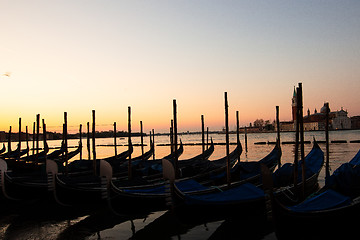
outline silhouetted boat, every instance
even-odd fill
[[[36,154],[36,153],[32,155],[24,157],[19,160],[14,159],[10,160],[7,160],[8,168],[12,170],[15,175],[25,177],[25,173],[30,173],[31,176],[35,174],[44,174],[45,169],[44,168],[46,159],[53,160],[57,163],[59,168],[58,171],[65,172],[64,161],[69,160],[79,154],[82,149],[80,142],[76,149],[65,154],[65,147],[63,143],[61,148],[52,152],[48,154],[49,149],[47,143],[45,143],[44,150]],[[43,171],[43,173],[40,172]]]
[[[283,164],[280,168],[275,171],[273,175],[274,187],[276,189],[282,189],[274,192],[275,196],[283,202],[289,204],[294,204],[298,203],[301,199],[300,195],[302,194],[304,198],[309,195],[318,190],[319,187],[318,182],[318,177],[323,166],[324,162],[324,154],[320,147],[314,138],[313,147],[310,151],[305,158],[305,181],[303,187],[302,174],[302,160],[299,161],[298,166],[298,173],[295,188],[294,181],[294,171],[295,165],[292,163],[287,163]],[[302,192],[302,187],[304,190],[304,192],[300,194],[300,189]]]
[[[5,153],[5,152],[0,155],[0,158],[9,159],[15,159],[19,158],[24,155],[28,153],[29,152],[29,148],[27,148],[20,150],[20,146],[18,143],[16,150],[12,150],[14,151],[8,149],[8,152]]]
[[[115,181],[112,181],[110,190],[111,208],[118,212],[137,211],[150,209],[155,210],[166,209],[167,198],[170,198],[170,193],[167,188],[168,188],[164,182],[160,183],[152,184],[145,186],[122,188],[116,185]],[[176,186],[184,192],[194,192],[198,190],[209,189],[193,179],[200,179],[207,180],[210,176],[216,172],[219,173],[219,171],[224,172],[227,158],[222,158],[214,161],[208,161],[209,165],[214,162],[216,167],[205,169],[210,172],[203,171],[194,176],[177,180]],[[233,162],[237,161],[241,153],[242,148],[240,142],[238,145],[230,155],[230,161]],[[171,161],[162,159],[164,168],[164,161],[168,162],[172,165]],[[220,170],[218,169],[220,164]]]
[[[231,175],[231,182],[239,182],[243,181],[250,182],[256,184],[260,184],[261,167],[260,169],[261,164],[265,164],[269,168],[272,173],[279,162],[280,162],[282,154],[281,148],[279,144],[276,144],[271,152],[259,161],[252,161],[246,162],[238,161],[230,171]],[[218,185],[227,183],[227,178],[225,172],[217,175],[211,176],[212,184]]]
[[[6,150],[5,144],[3,144],[3,146],[1,150],[0,149],[0,154],[4,153]]]
[[[2,196],[11,200],[31,200],[47,198],[48,196],[48,189],[49,183],[48,179],[49,175],[47,164],[49,160],[45,163],[46,154],[48,150],[47,144],[45,141],[45,150],[41,152],[37,155],[41,161],[36,161],[36,156],[32,155],[30,159],[34,161],[18,161],[12,160],[13,169],[9,170],[7,160],[0,160],[1,162],[0,166],[1,178],[0,184]],[[55,172],[58,172],[58,168],[63,166],[64,159],[59,156],[52,161],[56,166]],[[68,153],[68,159],[72,158],[81,151],[81,145],[80,143],[77,149]]]
[[[25,173],[17,173],[12,171],[8,171],[7,166],[7,162],[0,158],[0,168],[1,178],[0,184],[2,197],[12,200],[19,200],[17,201],[23,200],[38,199],[43,197],[46,195],[47,185],[47,178],[46,174],[41,174],[37,171],[24,174]]]
[[[214,218],[235,217],[239,215],[262,220],[266,217],[265,192],[260,188],[261,184],[255,185],[243,180],[231,184],[227,184],[214,188],[210,188],[203,186],[203,190],[199,185],[199,190],[189,192],[185,192],[180,189],[175,182],[170,189],[172,190],[172,203],[175,210],[180,217],[185,219],[206,218]],[[324,157],[323,153],[315,141],[313,150],[306,156],[305,161],[309,167],[306,177],[306,190],[310,189],[314,189],[314,186],[317,186],[317,177],[323,163]],[[285,195],[292,187],[286,188],[285,187],[279,188],[276,193],[279,196]],[[173,179],[172,175],[171,164],[163,162],[169,168],[164,173],[169,174],[169,179]],[[284,172],[280,171],[277,176],[279,177],[283,177]],[[312,168],[310,162],[315,164],[313,166],[320,166],[318,170],[316,167]],[[264,163],[260,164],[262,169],[264,165],[268,169],[269,169]],[[270,175],[272,171],[268,170],[268,175]],[[316,168],[315,172],[312,171]],[[278,151],[272,151],[276,153]]]
[[[112,176],[112,170],[111,166],[107,161],[103,160],[99,160],[98,170],[98,174],[74,175],[68,174],[54,174],[50,176],[54,178],[48,183],[53,186],[49,189],[57,203],[64,206],[74,206],[86,209],[91,208],[102,207],[106,202],[107,197],[108,185]]]
[[[165,209],[166,207],[166,198],[170,194],[165,192],[165,186],[162,177],[152,184],[150,183],[146,184],[138,179],[134,181],[125,182],[120,180],[119,181],[115,180],[111,181],[110,189],[109,202],[112,209],[117,212],[142,211],[146,210]],[[190,172],[196,173],[200,170],[194,170],[198,167],[196,165],[200,164],[205,161],[209,163],[208,159],[214,150],[213,142],[208,149],[202,153],[190,159],[184,160],[180,160],[178,163],[180,169],[193,168],[187,170]],[[190,186],[185,180],[182,184]],[[167,158],[162,158],[170,161],[172,159]],[[237,159],[238,155],[233,158]]]
[[[184,221],[193,222],[201,221],[206,219],[212,221],[234,216],[249,217],[260,219],[266,215],[265,194],[263,190],[250,183],[236,184],[231,185],[227,184],[214,188],[204,186],[198,183],[196,184],[197,188],[194,187],[196,182],[193,183],[190,191],[183,190],[175,181],[174,169],[171,163],[167,160],[163,160],[164,170],[164,176],[170,180],[171,204],[177,216]]]
[[[351,239],[358,235],[358,223],[356,220],[360,212],[360,150],[349,163],[342,164],[330,177],[326,179],[326,185],[315,194],[298,204],[293,206],[286,206],[275,197],[273,202],[275,229],[279,239],[287,239],[289,235],[293,239],[306,239],[310,236],[315,239]]]
[[[93,171],[93,164],[94,164],[92,160],[87,160],[79,159],[81,160],[76,160],[69,163],[68,167],[68,171],[71,172],[79,172],[88,173]],[[131,145],[129,149],[116,155],[109,157],[101,159],[97,159],[97,165],[99,165],[99,161],[102,160],[109,162],[115,169],[122,163],[126,161],[129,156],[133,151],[133,146]]]
[[[54,186],[53,191],[55,199],[59,204],[68,206],[95,207],[100,204],[105,203],[108,197],[108,188],[110,181],[113,176],[113,169],[107,158],[105,159],[97,160],[96,174],[55,174],[53,181]],[[135,161],[145,161],[152,155],[154,145],[149,151],[138,157],[134,158]],[[83,160],[84,161],[93,163],[93,161]],[[117,159],[112,162],[113,164]]]
[[[195,170],[198,166],[198,165],[209,159],[214,150],[214,145],[212,141],[209,148],[205,152],[198,155],[190,159],[178,160],[178,168],[179,166],[181,176],[185,176],[191,174],[191,171],[197,171]],[[141,167],[137,168],[134,172],[133,177],[145,177],[154,179],[157,178],[162,178],[162,159],[153,160],[149,161],[143,163]],[[183,152],[183,145],[180,140],[180,145],[177,152],[179,158]],[[172,153],[162,158],[173,161],[175,153]]]
[[[46,142],[43,148],[43,151],[27,156],[20,158],[19,162],[20,161],[29,162],[36,162],[34,161],[40,162],[45,159],[45,158],[48,154],[49,150],[47,143]]]

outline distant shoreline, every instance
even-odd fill
[[[95,137],[98,138],[113,138],[113,132],[109,131],[105,131],[107,132],[96,132]],[[277,133],[277,131],[270,130],[264,131],[259,131],[261,130],[257,131],[251,131],[247,132],[248,136],[250,134],[258,134]],[[182,132],[178,133],[179,136],[188,135],[194,135],[201,134],[203,133],[198,131],[194,132],[186,131],[188,132]],[[53,138],[49,138],[46,140],[61,140],[62,138],[62,134],[60,133],[51,133],[54,134]],[[129,133],[121,131],[123,132],[117,132],[117,134],[116,138],[127,138]],[[356,131],[356,130],[360,131],[360,129],[339,129],[335,130],[329,130],[329,132],[350,131]],[[79,139],[79,133],[75,133],[77,134],[68,134],[68,139]],[[225,132],[223,131],[210,131],[207,133],[212,134],[225,134]],[[170,136],[170,133],[156,133],[153,135],[158,136]],[[140,137],[142,135],[138,132],[133,132],[132,134],[132,138],[136,137]],[[306,132],[324,132],[324,130],[310,130],[308,131],[303,131]],[[281,131],[281,133],[289,133],[293,132],[294,133],[296,131]],[[86,133],[82,133],[82,138],[86,140]],[[236,134],[236,131],[229,131],[230,135]],[[150,134],[144,133],[143,132],[143,137],[148,137],[149,135]],[[12,142],[17,142],[19,138],[14,138],[16,139],[12,139]],[[13,136],[16,137],[18,136],[18,133],[12,133]],[[244,130],[239,132],[241,135],[245,134]],[[1,140],[0,142],[8,142],[7,138],[6,140]],[[25,140],[22,136],[22,142],[26,141]],[[40,141],[42,138],[42,134],[40,134]],[[31,137],[28,141],[32,141]]]

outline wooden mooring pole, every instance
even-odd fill
[[[151,130],[149,136],[150,140],[149,138],[150,148],[154,147],[153,146],[152,137],[152,133]]]
[[[46,151],[47,146],[47,142],[46,127],[45,120],[43,119],[42,118],[43,132],[43,139],[44,151]],[[44,158],[45,165],[46,167],[47,154],[45,154],[45,160]]]
[[[205,150],[205,135],[204,120],[204,115],[201,115],[201,119],[202,135],[202,154],[204,154]],[[204,161],[204,157],[203,155],[203,159]]]
[[[114,153],[116,157],[117,155],[117,147],[116,132],[117,134],[116,127],[116,123],[115,121],[113,125],[114,127]]]
[[[28,150],[27,152],[27,156],[28,158],[30,154],[29,153],[29,139],[28,126],[26,126],[26,145]]]
[[[36,134],[36,122],[33,122],[33,136],[32,140],[33,138],[32,143],[32,149],[33,147],[32,151],[32,155],[35,155],[35,150],[36,146],[35,148]]]
[[[95,135],[95,125],[96,127],[95,120],[96,120],[95,117],[95,110],[92,110],[92,145],[93,161],[93,174],[96,175],[97,175],[97,169],[96,156],[96,152]]]
[[[276,106],[276,118],[277,134],[277,144],[279,144],[278,146],[280,147],[280,129],[279,114],[279,106]],[[278,168],[282,167],[281,166],[281,158],[279,158],[278,163]]]
[[[302,199],[306,198],[305,197],[305,188],[306,168],[305,158],[304,145],[304,135],[303,116],[303,96],[302,83],[299,83],[298,86],[299,91],[298,95],[299,99],[298,105],[299,111],[299,118],[300,138],[300,151],[302,163]]]
[[[132,179],[132,165],[131,150],[132,146],[130,145],[132,144],[131,141],[131,108],[129,105],[128,110],[128,148],[129,152],[128,163],[128,179]]]
[[[90,124],[91,123],[87,122],[87,146],[88,158],[89,162],[91,159],[91,155],[90,140]]]
[[[66,175],[68,172],[68,136],[67,134],[68,130],[67,113],[68,112],[64,112],[64,137],[65,153],[65,163]]]
[[[152,144],[154,145],[153,154],[153,160],[155,160],[155,138],[154,129],[152,129],[152,135],[153,139]]]
[[[170,137],[169,135],[170,139],[169,138],[170,142],[170,152],[173,157],[174,152],[175,154],[174,145],[174,138],[173,127],[174,129],[173,119],[171,119],[170,128]]]
[[[19,155],[17,157],[18,161],[20,159],[21,145],[21,118],[19,118],[19,131],[18,135],[19,139],[18,141],[19,145]]]
[[[80,160],[82,160],[82,124],[80,124],[79,127],[79,138],[80,152]]]
[[[244,129],[245,133],[245,151],[247,154],[248,151],[248,149],[247,144],[248,146],[247,141],[248,143],[247,136],[247,128],[246,125]]]
[[[210,148],[209,147],[209,127],[207,127],[206,136],[206,149]]]
[[[8,158],[10,158],[11,146],[11,138],[12,126],[9,127],[8,140]]]
[[[294,156],[294,175],[293,173],[294,180],[293,178],[295,190],[297,196],[299,196],[298,181],[298,169],[299,151],[299,137],[300,133],[299,126],[299,120],[298,122],[299,116],[299,112],[297,107],[296,109],[296,115],[294,125],[295,123],[295,137]],[[297,105],[299,101],[297,96],[296,102],[296,106]],[[296,88],[296,92],[298,93],[298,88]],[[297,95],[298,97],[298,94]]]
[[[142,157],[144,154],[144,149],[143,134],[143,124],[141,120],[140,123],[140,133],[141,147]]]
[[[178,143],[177,134],[177,106],[175,98],[173,101],[173,111],[174,129],[174,146],[175,150],[174,159],[175,177],[176,178],[180,177],[179,176],[178,160],[177,147],[177,141]]]
[[[231,183],[230,161],[229,152],[229,131],[228,108],[228,102],[227,93],[226,91],[224,95],[225,99],[225,125],[226,143],[226,147],[227,167],[227,184],[230,185]]]
[[[239,120],[239,111],[236,111],[236,128],[237,142],[237,146],[240,142],[239,129],[240,129]],[[240,155],[238,158],[238,162],[240,162]]]
[[[325,103],[326,111],[326,116],[325,114],[326,119],[325,128],[326,148],[326,177],[327,179],[330,175],[330,171],[329,156],[329,103]]]
[[[38,162],[39,146],[39,136],[40,132],[39,134],[40,130],[40,114],[37,114],[36,117],[36,162]]]

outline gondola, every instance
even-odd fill
[[[19,158],[24,155],[28,153],[29,152],[29,148],[23,149],[20,152],[20,149],[19,144],[17,148],[17,149],[13,151],[5,153],[3,153],[0,157],[6,161],[9,168],[10,169],[11,169],[15,166],[16,166],[19,161]]]
[[[151,156],[153,155],[154,151],[154,144],[151,144],[151,146],[149,150],[143,154],[134,158],[131,159],[131,164],[133,176],[136,172],[136,170],[141,168],[145,166],[143,165],[146,165]],[[127,177],[128,173],[128,161],[124,162],[123,162],[115,166],[116,165],[111,164],[113,169],[113,172],[114,176],[119,177],[126,175]],[[183,150],[179,149],[180,151],[177,153],[181,155],[182,151]]]
[[[49,192],[52,196],[55,201],[62,206],[73,207],[73,206],[85,209],[105,206],[107,198],[108,185],[112,177],[112,170],[111,166],[108,162],[104,160],[100,160],[98,167],[98,174],[84,175],[80,175],[74,176],[63,174],[52,174],[53,179],[48,183],[51,184],[51,188],[49,188]]]
[[[129,149],[118,154],[113,156],[107,157],[102,159],[97,159],[97,165],[99,165],[100,161],[101,160],[103,160],[109,162],[110,164],[115,170],[119,168],[119,167],[123,162],[127,161],[128,156],[133,152],[133,146],[131,145]],[[93,167],[93,161],[84,160],[80,159],[81,160],[76,160],[69,163],[68,167],[68,171],[71,172],[82,172],[86,174],[92,171]]]
[[[69,206],[78,206],[86,208],[89,207],[102,206],[107,200],[107,196],[110,179],[114,176],[111,164],[106,159],[97,160],[97,173],[87,174],[56,174],[54,175],[52,193],[55,199],[60,205]],[[140,160],[145,160],[150,157],[153,150],[153,145],[151,149],[147,152],[140,156],[135,158],[135,161]]]
[[[230,171],[231,175],[231,182],[239,182],[243,181],[250,182],[256,184],[260,184],[261,167],[260,169],[261,164],[265,164],[269,168],[272,173],[279,162],[280,162],[282,154],[281,148],[279,144],[275,144],[273,150],[267,155],[259,161],[254,161],[246,162],[238,161]],[[216,175],[211,176],[212,184],[220,185],[226,183],[227,179],[225,171],[223,173]]]
[[[245,216],[251,218],[255,217],[263,221],[266,214],[265,195],[266,195],[262,188],[262,184],[254,184],[247,181],[241,181],[230,184],[223,185],[216,188],[211,188],[203,189],[191,192],[183,192],[176,184],[172,184],[172,205],[179,216],[184,219],[188,219],[190,216],[202,218],[214,218],[235,217],[237,215]],[[314,143],[314,147],[304,160],[308,163],[313,162],[319,163],[322,167],[323,161],[323,153],[316,143]],[[312,181],[313,177],[317,179],[318,172],[308,175],[306,180],[311,188],[310,183],[317,184],[317,182]],[[277,194],[280,196],[286,191],[284,187],[276,190],[278,190]],[[169,175],[170,180],[172,176],[171,164],[167,163]],[[261,168],[264,166],[269,169],[265,164],[261,164]],[[268,170],[268,174],[270,175],[272,171]]]
[[[18,143],[17,148],[17,149],[12,151],[11,149],[8,149],[8,152],[5,153],[5,152],[0,155],[0,158],[7,159],[15,159],[19,158],[24,155],[28,153],[29,152],[29,148],[28,147],[24,149],[20,150],[20,146]]]
[[[351,161],[343,164],[330,176],[325,180],[325,186],[316,193],[302,202],[293,206],[286,206],[275,197],[273,200],[273,209],[276,234],[279,239],[285,239],[289,236],[293,239],[352,239],[358,235],[358,224],[356,220],[360,212],[360,150]]]
[[[43,149],[44,150],[38,153],[35,153],[35,154],[23,157],[20,158],[19,161],[30,162],[41,162],[47,156],[49,151],[49,147],[48,146],[46,142]]]
[[[1,150],[0,151],[0,155],[6,151],[6,148],[4,143],[3,146]]]
[[[0,159],[0,167],[1,179],[0,177],[1,182],[0,183],[2,198],[19,201],[24,200],[31,200],[35,198],[43,198],[46,193],[45,189],[47,189],[47,180],[45,174],[39,174],[37,171],[24,174],[17,174],[12,171],[8,171],[7,164],[6,160]]]
[[[210,147],[202,153],[194,157],[189,159],[179,160],[178,163],[179,171],[181,176],[191,175],[191,172],[196,171],[196,170],[200,163],[206,162],[213,152],[214,150],[214,145],[212,141],[211,142]],[[149,179],[162,178],[162,159],[156,159],[158,160],[153,160],[142,163],[142,166],[134,170],[133,177],[144,177]],[[180,145],[178,149],[178,158],[183,152],[183,145],[180,139]],[[174,157],[174,152],[162,158],[164,158],[173,161]]]
[[[168,191],[164,181],[162,180],[161,182],[157,182],[153,184],[127,187],[121,185],[116,183],[116,181],[111,181],[110,192],[110,206],[114,211],[122,213],[137,211],[155,210],[159,210],[166,209],[166,199],[171,195]],[[204,188],[200,184],[196,184],[196,182],[190,178],[184,178],[177,183],[179,187],[180,187],[185,191],[195,190],[198,185],[203,189]],[[234,150],[232,156],[231,161],[236,161],[240,155],[241,151],[241,143]],[[166,160],[172,164],[170,160],[166,159]],[[164,159],[162,161],[164,164]]]
[[[0,184],[2,196],[6,198],[6,199],[22,201],[35,200],[46,198],[49,196],[48,191],[49,179],[47,162],[50,160],[45,161],[42,157],[46,158],[45,157],[48,150],[47,144],[45,141],[45,150],[39,154],[41,161],[30,161],[32,162],[24,161],[16,161],[12,169],[8,169],[8,164],[5,160],[1,160],[2,162],[0,171],[1,173],[1,180]],[[59,167],[62,167],[61,171],[65,170],[64,169],[63,164],[63,160],[59,155],[58,158],[53,159],[54,164],[56,164],[56,173],[58,172]],[[80,143],[77,149],[68,153],[68,158],[73,157],[81,151],[81,145]]]
[[[230,164],[230,181],[234,184],[241,184],[246,182],[250,182],[255,184],[259,183],[261,174],[260,167],[264,163],[272,172],[279,161],[280,161],[282,153],[280,145],[275,145],[272,151],[267,155],[263,158],[258,161],[254,161],[248,162],[237,161],[242,151],[241,143],[239,143],[237,148],[233,152],[229,154]],[[190,178],[204,185],[220,186],[226,184],[227,184],[226,167],[227,169],[227,157],[223,157],[222,159],[210,161],[208,164],[211,167],[205,168],[202,172]]]
[[[123,186],[131,186],[143,184],[147,184],[150,182],[161,180],[162,176],[162,171],[160,174],[159,172],[161,168],[161,159],[149,160],[150,156],[147,152],[142,156],[137,157],[132,159],[131,164],[131,175],[132,175],[131,179],[127,178],[129,173],[128,170],[128,162],[122,163],[120,167],[120,171],[114,172],[114,175],[121,184]],[[179,158],[184,150],[182,142],[180,140],[180,145],[175,153],[171,153],[163,157],[167,159],[173,159],[176,153]],[[206,155],[207,153],[203,154]]]
[[[212,221],[236,216],[247,217],[253,217],[257,219],[266,216],[266,204],[265,194],[263,190],[250,183],[237,184],[231,185],[225,185],[215,188],[208,187],[198,184],[197,189],[193,188],[189,191],[184,191],[175,181],[175,171],[172,164],[168,160],[163,160],[164,170],[164,177],[170,180],[171,204],[176,215],[181,219],[188,222],[207,220]]]
[[[324,154],[320,147],[315,139],[314,139],[312,148],[305,158],[305,181],[303,184],[302,177],[302,159],[298,164],[297,176],[296,185],[294,183],[294,163],[289,163],[283,164],[280,168],[275,171],[273,175],[273,183],[275,190],[274,195],[284,203],[291,205],[295,204],[301,201],[301,197],[305,197],[311,194],[319,189],[318,181],[318,177],[322,168],[324,164]]]
[[[22,174],[31,172],[32,174],[31,175],[35,174],[35,172],[39,172],[40,171],[40,167],[39,163],[43,162],[49,150],[47,143],[45,143],[43,151],[36,153],[32,155],[26,156],[19,159],[8,159],[7,162],[9,170],[11,170],[16,174]]]
[[[44,150],[36,154],[24,157],[19,160],[8,161],[8,166],[15,174],[19,175],[19,174],[24,176],[24,174],[31,173],[30,175],[39,174],[44,174],[45,169],[44,168],[46,159],[53,160],[57,163],[59,168],[59,172],[66,172],[64,165],[65,159],[69,160],[79,154],[82,149],[81,142],[75,150],[68,152],[65,157],[65,147],[63,143],[61,148],[52,152],[48,154],[49,149],[47,143],[45,143]]]
[[[18,143],[17,148],[17,149],[12,151],[11,148],[11,146],[9,142],[7,152],[4,151],[1,155],[0,153],[0,158],[6,159],[4,158],[10,158],[11,156],[12,155],[19,151],[19,149],[20,145]],[[5,145],[6,144],[3,144],[3,148],[1,149],[4,149]]]
[[[61,154],[65,154],[66,150],[66,145],[65,147],[64,141],[62,141],[61,146],[60,148],[53,151],[46,156],[46,159],[52,159],[50,160],[59,159]],[[80,143],[78,148],[80,147],[81,149]]]

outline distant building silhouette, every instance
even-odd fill
[[[5,131],[0,131],[0,142],[6,141],[6,135]]]
[[[360,129],[360,116],[355,116],[351,117],[351,125],[352,129]]]
[[[329,119],[330,129],[336,130],[341,129],[351,129],[352,125],[360,128],[360,116],[353,120],[348,117],[348,112],[341,108],[341,110],[332,112],[329,113]],[[325,130],[325,117],[326,109],[325,102],[319,113],[315,108],[313,115],[310,113],[310,109],[307,110],[307,114],[304,118],[304,131],[319,130]],[[296,117],[297,105],[296,101],[297,95],[295,87],[292,98],[292,121],[286,121],[280,122],[280,127],[281,131],[295,131]]]

